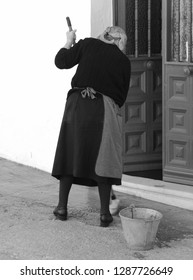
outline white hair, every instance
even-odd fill
[[[121,39],[117,42],[119,43],[117,43],[120,50],[124,52],[125,52],[127,41],[127,36],[125,32],[121,27],[117,26],[112,26],[111,29],[111,35],[116,37],[118,35]]]
[[[104,32],[100,35],[98,36],[98,40],[99,39],[109,44],[113,44],[117,45],[120,50],[125,53],[126,46],[127,40],[127,36],[125,32],[121,27],[117,26],[110,26],[112,27],[107,27]],[[109,39],[105,36],[108,34],[112,39]]]

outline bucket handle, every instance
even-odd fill
[[[131,209],[132,220],[133,218],[134,220],[134,212],[135,206],[136,205],[132,204],[127,208]]]

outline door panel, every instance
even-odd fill
[[[164,65],[164,121],[164,145],[163,156],[164,160],[163,171],[163,180],[168,181],[192,185],[193,185],[193,76],[192,31],[192,12],[192,0],[163,0],[163,6],[167,16],[163,22],[164,34],[163,42],[165,51],[163,63]]]
[[[161,168],[162,138],[162,103],[161,99],[162,95],[162,87],[161,78],[162,74],[161,69],[161,60],[159,59],[152,61],[148,61],[145,57],[145,59],[132,60],[132,73],[131,77],[130,88],[125,105],[123,109],[123,114],[124,132],[123,139],[124,155],[123,159],[124,163],[124,172],[158,169]]]
[[[131,76],[130,87],[125,105],[122,109],[123,119],[123,168],[124,172],[149,170],[162,168],[162,70],[161,47],[161,0],[119,0],[114,1],[115,13],[115,25],[118,25],[125,29],[128,37],[127,52],[131,62]]]
[[[183,183],[187,183],[193,185],[193,125],[193,100],[192,96],[193,90],[192,83],[193,85],[193,76],[189,75],[186,75],[186,66],[174,65],[165,65],[165,77],[166,83],[165,98],[165,136],[164,167],[164,180],[169,181]]]

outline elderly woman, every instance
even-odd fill
[[[55,58],[55,64],[60,69],[69,69],[78,64],[76,72],[71,81],[71,88],[68,93],[54,161],[52,175],[60,181],[59,188],[59,200],[58,205],[53,212],[57,219],[67,220],[67,209],[68,197],[72,184],[91,186],[98,186],[101,207],[100,214],[100,225],[106,227],[114,220],[109,210],[110,194],[112,185],[121,185],[122,169],[122,140],[120,107],[122,107],[126,99],[129,88],[130,78],[130,61],[124,53],[127,39],[125,32],[118,26],[109,27],[97,38],[86,38],[75,43],[76,35],[75,30],[66,33],[67,39],[65,46],[59,50]]]

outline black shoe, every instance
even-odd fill
[[[58,206],[54,209],[53,213],[56,217],[58,219],[63,220],[61,221],[67,220],[67,208],[63,207],[61,207]]]
[[[101,214],[100,217],[100,226],[103,227],[108,227],[109,225],[113,220],[113,218],[111,214],[110,213],[108,214]]]

